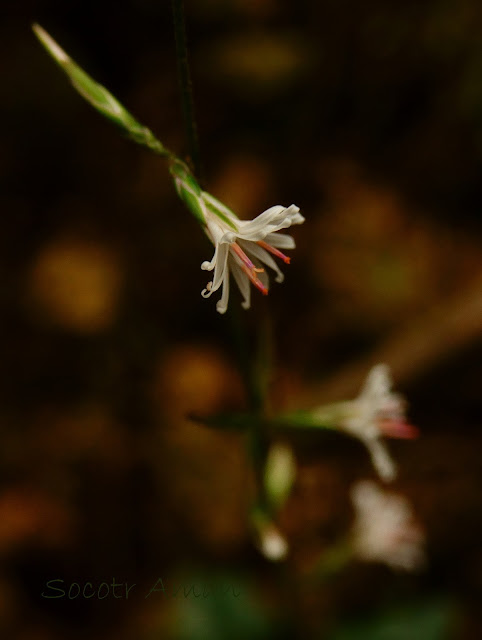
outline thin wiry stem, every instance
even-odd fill
[[[238,364],[246,390],[249,410],[251,418],[249,426],[247,444],[254,471],[257,493],[254,506],[267,515],[269,508],[264,483],[264,471],[268,449],[268,437],[264,424],[265,416],[266,378],[271,366],[271,356],[270,352],[271,343],[270,328],[266,318],[260,323],[260,333],[255,347],[249,343],[248,332],[241,318],[239,309],[233,308],[230,314],[232,322],[232,328],[237,354]]]
[[[264,470],[268,448],[267,436],[261,424],[265,411],[265,399],[266,391],[263,378],[265,378],[270,364],[264,352],[268,343],[268,332],[264,331],[263,339],[267,340],[262,355],[261,362],[254,362],[250,359],[251,351],[247,343],[247,335],[246,328],[240,320],[239,314],[234,313],[233,323],[235,339],[238,347],[239,357],[239,367],[245,383],[251,413],[254,419],[249,430],[249,440],[248,444],[256,478],[257,492],[255,506],[264,513],[268,513],[268,506],[263,478]],[[197,178],[200,178],[200,159],[199,146],[194,111],[193,96],[187,48],[183,0],[172,0],[172,5],[179,81],[184,122],[188,142],[189,152],[192,168]],[[259,367],[264,369],[264,375],[260,374]]]
[[[184,4],[183,0],[172,0],[172,5],[178,74],[181,93],[181,101],[190,159],[195,175],[200,179],[200,157],[197,130],[195,119],[192,86],[188,56],[185,25]]]

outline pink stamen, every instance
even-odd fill
[[[236,242],[235,242],[230,245],[232,250],[236,253],[246,267],[251,270],[255,272],[263,272],[263,269],[256,268],[254,264]]]
[[[257,268],[237,243],[233,242],[230,246],[236,255],[240,258],[241,262],[241,267],[255,287],[262,292],[264,296],[268,294],[268,289],[261,281],[257,276],[257,273],[265,272],[263,268]]]
[[[419,436],[419,432],[418,428],[405,422],[400,419],[393,419],[387,418],[378,420],[377,424],[381,432],[388,437],[403,439],[413,439]]]
[[[256,275],[252,269],[250,269],[243,263],[241,266],[243,270],[246,274],[255,287],[260,290],[263,295],[268,295],[268,289],[261,281]],[[258,271],[260,270],[255,270]]]
[[[291,260],[291,258],[287,256],[280,251],[276,248],[269,245],[263,241],[257,241],[257,244],[263,248],[277,257],[283,260],[286,264],[290,264]]]

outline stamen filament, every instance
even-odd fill
[[[247,268],[253,271],[261,271],[256,268],[254,264],[236,242],[233,242],[230,246],[232,250],[236,253],[243,263]]]
[[[252,269],[250,269],[243,263],[241,267],[255,287],[264,295],[268,295],[268,289],[261,281],[256,275]]]
[[[291,258],[287,256],[280,251],[276,248],[268,244],[263,241],[257,241],[257,244],[261,247],[274,255],[279,258],[283,260],[286,264],[290,264],[291,260]]]

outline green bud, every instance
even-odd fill
[[[193,214],[201,224],[206,225],[205,212],[205,204],[203,198],[203,193],[199,185],[195,179],[187,165],[179,159],[175,158],[170,162],[170,172],[174,179],[176,190],[179,196]]]
[[[76,64],[44,29],[38,25],[34,23],[33,31],[47,51],[71,79],[72,83],[78,92],[98,111],[112,121],[122,129],[137,143],[147,147],[162,156],[166,157],[172,155],[168,151],[149,129],[138,122],[107,89],[95,81]]]
[[[271,446],[269,450],[266,462],[264,474],[264,483],[267,496],[272,507],[277,510],[284,504],[292,488],[296,474],[296,466],[294,457],[291,448],[287,445],[276,443]]]

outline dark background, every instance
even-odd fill
[[[271,566],[253,549],[246,518],[250,478],[241,435],[210,430],[185,419],[186,414],[243,409],[246,403],[235,362],[231,330],[237,317],[217,315],[214,301],[199,296],[208,276],[199,267],[213,249],[176,197],[163,161],[124,138],[76,94],[32,34],[30,24],[37,20],[75,60],[177,153],[186,154],[176,73],[170,2],[84,2],[5,2],[0,29],[1,188],[0,267],[1,380],[0,391],[0,628],[2,637],[29,640],[68,638],[370,638],[479,639],[482,568],[479,482],[482,284],[480,229],[482,146],[482,6],[476,0],[409,2],[191,0],[185,3],[205,188],[247,218],[275,204],[298,204],[307,222],[293,231],[298,245],[282,286],[273,283],[267,302],[253,291],[253,309],[238,316],[248,327],[249,344],[255,344],[268,306],[273,312],[276,350],[270,390],[273,408],[311,407],[324,401],[354,397],[372,363],[384,361],[391,365],[397,387],[410,399],[410,418],[421,430],[419,441],[390,446],[402,470],[396,488],[408,495],[427,532],[428,568],[417,576],[396,576],[384,567],[355,564],[330,584],[304,585],[302,570],[345,531],[352,520],[347,489],[355,479],[373,473],[363,448],[344,440],[301,440],[295,444],[300,474],[279,522],[293,549],[286,567]],[[41,596],[49,579],[71,582],[126,582],[140,585],[130,599],[48,600]],[[241,598],[143,598],[159,576],[170,584],[238,584]],[[239,296],[233,291],[230,306],[239,306]]]

